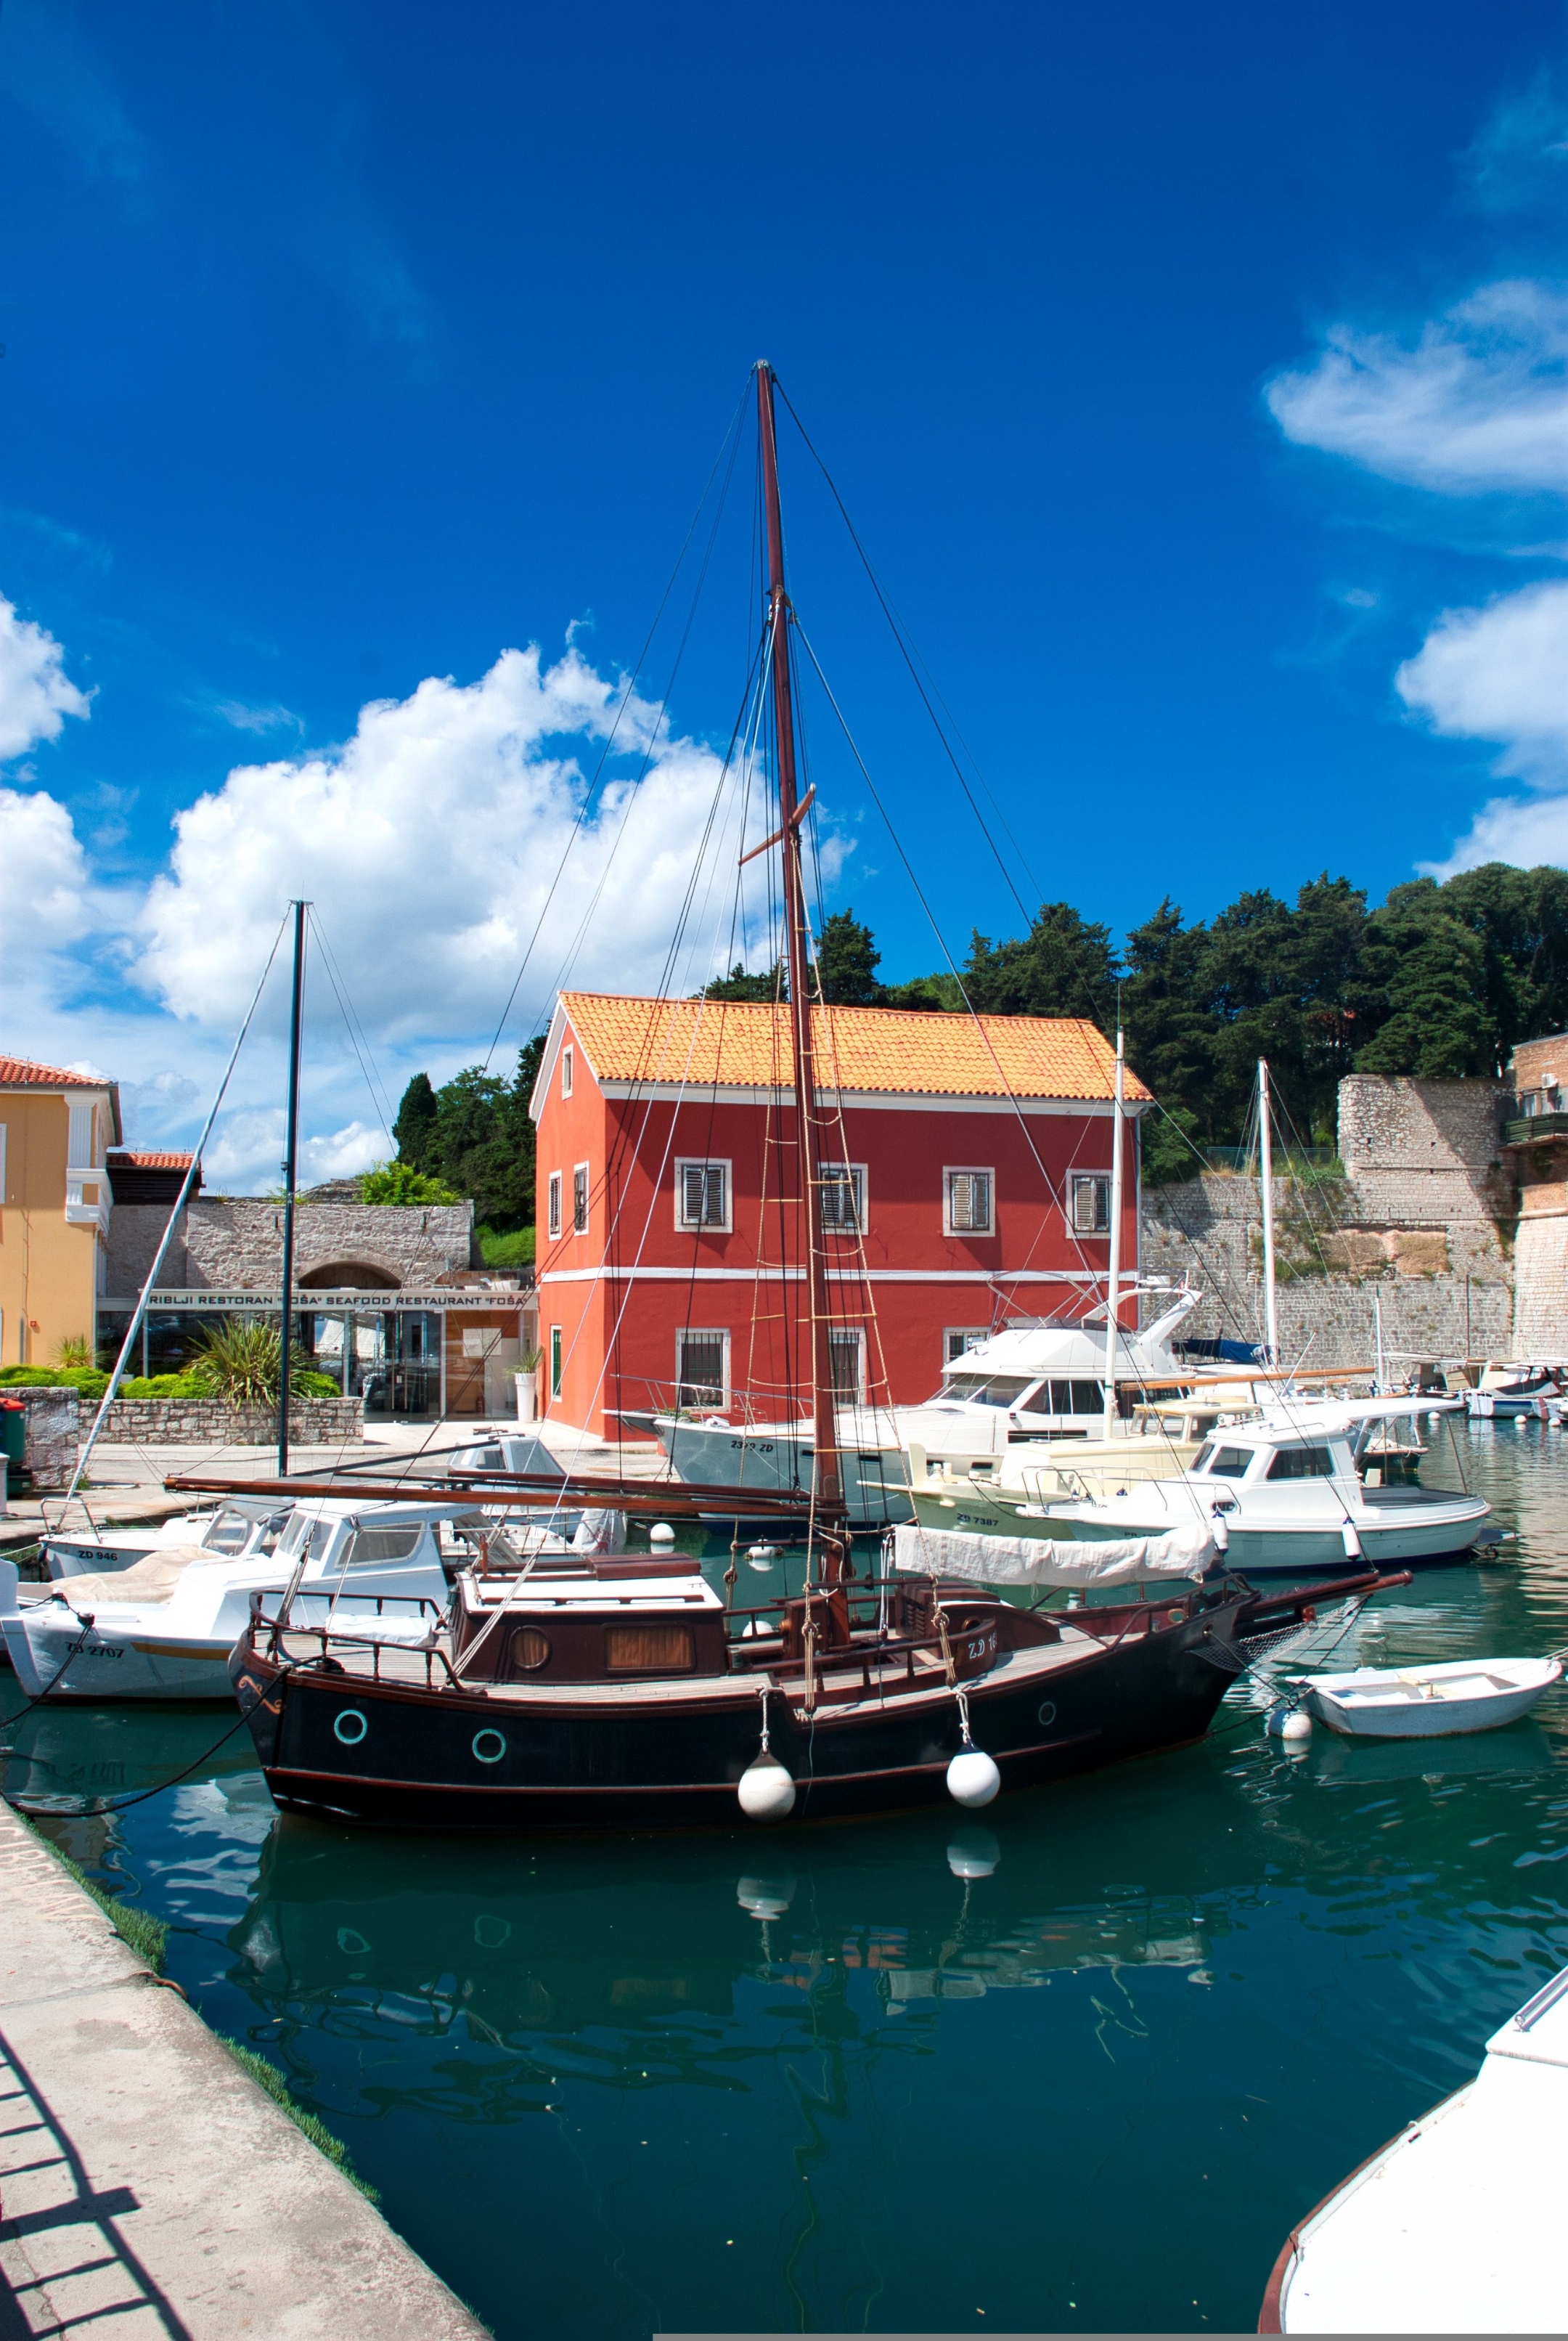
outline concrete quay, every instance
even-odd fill
[[[174,1989],[160,1984],[52,1854],[12,1812],[0,1806],[0,2341],[33,2335],[103,2336],[103,2341],[228,2341],[239,2335],[288,2341],[481,2341],[485,2329],[243,2069]]]

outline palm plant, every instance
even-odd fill
[[[195,1334],[196,1351],[184,1379],[197,1394],[220,1399],[233,1406],[278,1402],[281,1376],[281,1345],[278,1327],[273,1322],[233,1317]],[[314,1371],[304,1350],[297,1342],[290,1345],[291,1383],[300,1395],[316,1395],[337,1386]]]

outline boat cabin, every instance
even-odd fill
[[[1207,1487],[1219,1480],[1255,1489],[1265,1483],[1271,1488],[1293,1481],[1338,1479],[1355,1489],[1359,1486],[1354,1437],[1340,1428],[1331,1432],[1315,1427],[1297,1433],[1249,1426],[1216,1431],[1204,1441],[1184,1478]]]
[[[537,1567],[521,1587],[515,1578],[489,1578],[469,1571],[459,1579],[453,1637],[453,1664],[468,1680],[492,1682],[606,1682],[721,1674],[729,1670],[725,1605],[690,1558],[639,1556],[584,1558],[577,1566],[551,1559],[548,1575]]]

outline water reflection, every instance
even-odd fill
[[[1282,2236],[1357,2160],[1474,2070],[1485,2036],[1568,1951],[1560,1884],[1568,1872],[1567,1697],[1553,1692],[1527,1723],[1471,1738],[1371,1746],[1318,1731],[1299,1758],[1263,1737],[1264,1687],[1232,1695],[1205,1746],[987,1808],[983,1822],[953,1810],[850,1827],[529,1844],[376,1835],[275,1816],[240,1739],[170,1795],[112,1818],[56,1824],[77,1856],[173,1921],[173,1970],[213,2022],[273,2056],[383,2193],[392,2219],[505,2337],[541,2326],[614,2340],[659,2329],[1247,2329]],[[1503,1564],[1440,1573],[1370,1607],[1334,1653],[1335,1665],[1551,1649],[1568,1641],[1568,1440],[1482,1427],[1460,1434],[1466,1471],[1519,1534]],[[36,1715],[7,1735],[60,1789],[132,1790],[193,1759],[222,1726],[212,1712],[102,1710]],[[1285,1669],[1308,1667],[1339,1631],[1326,1622],[1315,1648],[1285,1653]],[[935,2183],[943,2205],[934,2236],[922,2212]]]

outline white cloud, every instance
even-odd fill
[[[89,701],[65,674],[62,646],[43,627],[19,617],[12,603],[0,596],[0,760],[16,757],[38,742],[56,740],[67,715],[87,718]]]
[[[311,1180],[358,1171],[390,1151],[381,1121],[416,1068],[440,1081],[487,1051],[526,951],[533,948],[495,1063],[503,1075],[561,980],[616,991],[693,991],[737,956],[765,963],[768,863],[747,868],[742,917],[736,921],[739,852],[770,824],[757,779],[748,793],[706,743],[673,736],[653,710],[571,650],[551,667],[532,650],[507,652],[474,683],[432,677],[404,700],[371,702],[341,747],[241,767],[176,817],[170,862],[145,890],[101,886],[68,808],[45,792],[0,789],[0,966],[5,976],[0,1046],[63,1064],[89,1053],[121,1081],[128,1131],[144,1145],[191,1141],[292,896],[310,899],[371,1051],[373,1095],[354,1058],[323,957],[313,944],[307,1004],[303,1167]],[[243,1056],[209,1157],[209,1183],[233,1190],[275,1185],[282,1142],[286,952],[281,952],[264,1011]],[[821,874],[831,884],[851,846],[827,831]],[[607,752],[612,774],[583,813],[590,776]]]
[[[1568,583],[1548,582],[1495,600],[1484,608],[1444,612],[1417,654],[1400,666],[1394,682],[1403,700],[1443,734],[1505,743],[1495,770],[1543,782],[1568,778]]]
[[[1568,295],[1538,283],[1517,279],[1486,285],[1408,341],[1342,324],[1331,328],[1315,364],[1276,375],[1265,392],[1269,407],[1287,439],[1350,459],[1384,478],[1454,495],[1499,491],[1568,493]]]
[[[1423,873],[1444,879],[1490,862],[1503,862],[1526,869],[1547,863],[1568,868],[1568,796],[1555,795],[1539,799],[1494,799],[1478,812],[1468,834],[1457,842],[1446,860],[1417,864]]]
[[[59,952],[85,937],[94,919],[85,861],[67,809],[50,795],[0,788],[0,969],[9,984],[23,980],[30,964]]]
[[[234,769],[222,788],[179,814],[170,873],[153,882],[143,916],[136,978],[179,1016],[224,1026],[242,1015],[290,897],[310,898],[361,1016],[382,1041],[489,1039],[537,924],[544,920],[522,997],[528,1013],[543,1004],[563,964],[578,981],[624,991],[663,981],[670,935],[697,863],[719,777],[719,759],[705,745],[655,732],[653,711],[635,701],[624,712],[616,747],[651,754],[646,779],[611,782],[566,854],[582,801],[583,773],[566,750],[571,740],[604,741],[616,717],[620,691],[571,651],[548,670],[532,649],[507,652],[472,685],[430,678],[405,701],[371,702],[341,750]],[[690,990],[710,971],[715,943],[728,933],[739,825],[732,808],[729,844],[712,839],[678,981]],[[316,1016],[336,1019],[325,978],[313,979]]]
[[[246,1108],[221,1116],[203,1160],[203,1183],[210,1191],[239,1193],[281,1189],[286,1133],[284,1111],[280,1108]],[[354,1176],[387,1156],[388,1140],[379,1127],[355,1120],[338,1129],[301,1138],[298,1183],[303,1189],[331,1179]]]

